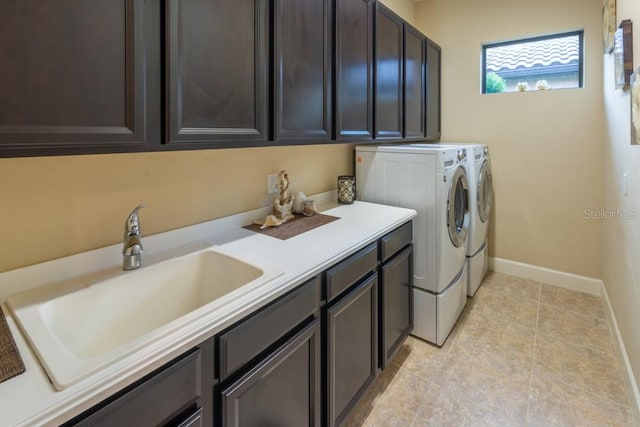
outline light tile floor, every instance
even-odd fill
[[[349,427],[366,426],[602,426],[635,426],[603,302],[599,297],[508,275],[490,272],[475,296],[471,299],[442,349],[412,337],[408,338],[390,365],[377,379],[353,412],[347,423]]]

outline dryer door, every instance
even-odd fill
[[[451,181],[447,206],[447,224],[450,238],[455,247],[461,247],[465,242],[467,237],[468,215],[469,211],[468,190],[468,180],[464,168],[460,166],[457,169]]]
[[[477,204],[479,219],[484,223],[488,221],[490,215],[492,204],[493,195],[492,184],[492,175],[489,161],[485,160],[482,165],[478,176],[477,199]]]

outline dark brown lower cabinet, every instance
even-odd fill
[[[284,344],[271,353],[256,366],[230,385],[221,391],[221,426],[247,427],[272,426],[287,427],[320,426],[320,385],[320,349],[321,345],[320,334],[320,320],[316,319]]]
[[[167,425],[167,427],[171,426],[182,427],[202,427],[208,425],[204,420],[202,407],[196,410],[196,411],[189,415],[187,415],[185,419],[177,422],[178,423],[171,423]]]
[[[203,419],[211,420],[212,416],[211,412],[212,406],[207,404],[212,398],[211,394],[213,378],[203,381],[203,372],[209,371],[203,364],[213,364],[212,340],[208,340],[201,346],[179,357],[138,382],[86,412],[68,422],[64,426],[117,426],[121,427],[132,426],[196,426],[200,423],[206,425]],[[210,362],[205,359],[211,357]],[[201,406],[206,407],[205,412]]]
[[[354,407],[412,329],[412,226],[409,221],[381,238],[338,262],[320,275],[313,277],[271,303],[248,316],[68,422],[64,426],[150,426],[297,427],[339,426],[344,424]]]
[[[413,294],[412,285],[413,275],[412,262],[413,246],[409,245],[394,257],[381,266],[380,306],[381,320],[381,345],[382,353],[380,357],[381,365],[384,369],[399,347],[413,329]]]
[[[352,409],[377,375],[377,350],[378,322],[377,317],[378,275],[374,273],[369,276],[352,290],[326,309],[326,379],[327,389],[326,389],[328,425],[335,426],[343,424]]]

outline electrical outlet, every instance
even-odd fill
[[[277,193],[279,192],[278,183],[278,175],[274,173],[275,174],[268,174],[267,177],[267,194],[272,194]]]

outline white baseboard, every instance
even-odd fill
[[[600,296],[602,295],[603,284],[602,280],[546,268],[505,259],[499,258],[489,257],[489,269],[498,272],[508,274],[557,286],[576,291],[578,291]]]
[[[640,393],[620,331],[606,289],[602,280],[518,262],[499,258],[489,257],[489,269],[496,272],[508,274],[549,284],[572,290],[578,291],[600,296],[605,300],[608,319],[612,330],[614,340],[618,353],[619,360],[624,369],[625,383],[629,398],[632,412],[636,423],[640,426]]]
[[[631,409],[637,426],[640,425],[640,393],[630,362],[616,319],[605,285],[602,290],[602,296],[606,304],[606,310],[618,352],[619,359],[624,367],[625,376],[625,383],[630,402]]]

